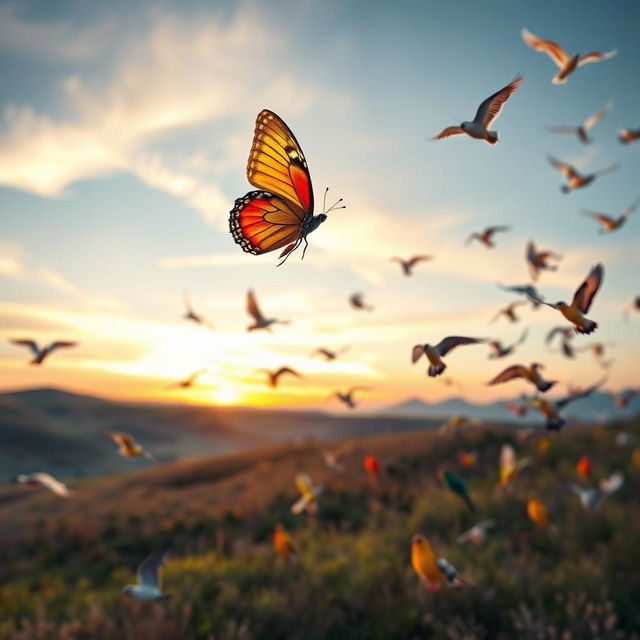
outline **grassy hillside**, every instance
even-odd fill
[[[524,638],[528,639],[639,638],[640,629],[640,545],[639,468],[632,463],[633,445],[619,446],[614,438],[621,429],[640,435],[640,422],[568,431],[552,436],[547,452],[541,453],[538,436],[517,444],[512,428],[482,428],[451,436],[422,431],[355,440],[341,474],[326,469],[315,444],[276,445],[216,458],[177,462],[120,477],[77,481],[75,498],[65,501],[36,490],[8,486],[0,494],[0,534],[4,556],[0,568],[0,640],[228,639],[452,639]],[[409,541],[415,532],[426,534],[437,554],[448,558],[474,586],[424,592],[409,564]],[[121,586],[133,580],[136,564],[166,540],[173,546],[164,574],[169,601],[144,607],[120,597]],[[593,483],[618,468],[625,474],[625,486],[606,501],[601,515],[587,514],[564,484],[577,481],[575,463],[583,453],[593,461]],[[512,442],[520,455],[534,456],[534,466],[523,471],[511,492],[496,491],[498,455],[503,442]],[[293,516],[289,507],[296,498],[293,476],[302,470],[327,487],[316,516]],[[443,489],[436,477],[440,467],[466,476],[479,513],[473,515],[456,496]],[[277,556],[270,543],[275,522],[284,523],[298,544],[300,561],[298,566]],[[457,535],[483,517],[497,522],[485,548],[456,545]],[[556,531],[538,531],[527,518],[525,507],[529,491],[535,491],[548,508]],[[361,462],[365,452],[379,457],[383,471],[377,483],[367,478]],[[461,470],[456,457],[461,448],[478,452],[478,466]]]

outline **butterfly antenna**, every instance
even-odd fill
[[[330,187],[326,187],[325,190],[323,200],[323,213],[327,212],[326,211],[326,199],[329,188]]]
[[[347,208],[346,207],[346,205],[338,206],[341,201],[342,203],[343,199],[344,198],[341,198],[335,202],[325,213],[328,213],[334,210]]]

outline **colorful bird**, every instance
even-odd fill
[[[12,339],[8,342],[20,346],[24,346],[30,349],[34,357],[30,362],[31,365],[41,365],[47,357],[51,355],[56,350],[62,348],[68,348],[76,346],[78,343],[74,341],[55,341],[44,347],[40,347],[34,340],[28,339]]]
[[[527,303],[524,301],[516,301],[503,308],[500,309],[491,320],[490,322],[493,323],[503,316],[513,323],[518,322],[519,319],[515,313],[515,309]]]
[[[247,179],[259,191],[252,191],[237,199],[230,213],[229,226],[233,238],[243,251],[256,255],[283,248],[280,265],[304,242],[303,258],[308,245],[307,236],[325,221],[329,212],[339,208],[340,199],[326,211],[326,190],[324,212],[314,216],[314,197],[311,178],[303,152],[294,135],[282,119],[271,111],[264,109],[257,116],[253,141],[247,165]]]
[[[575,134],[583,144],[587,144],[591,142],[588,133],[602,118],[606,116],[613,106],[613,102],[609,102],[604,108],[585,119],[582,124],[577,127],[569,126],[561,126],[549,127],[549,131],[554,133],[569,134]]]
[[[531,363],[528,367],[521,365],[512,365],[493,378],[487,385],[490,386],[507,382],[518,378],[522,378],[534,385],[540,392],[545,392],[552,388],[556,383],[556,381],[546,381],[538,371],[545,367],[539,363]]]
[[[273,545],[276,551],[284,558],[293,563],[297,562],[297,550],[294,541],[281,523],[277,523],[274,530],[273,541]]]
[[[582,455],[579,459],[576,465],[576,470],[578,475],[583,478],[590,478],[592,471],[592,466],[590,458],[586,455]]]
[[[488,537],[487,531],[495,526],[495,521],[489,519],[478,522],[469,529],[457,537],[456,540],[459,544],[470,542],[478,548],[484,546]]]
[[[129,596],[140,602],[147,603],[168,599],[167,595],[162,593],[162,586],[160,572],[160,568],[163,563],[168,550],[168,545],[163,547],[151,553],[139,566],[137,570],[137,584],[128,584],[122,590],[121,594]]]
[[[458,453],[458,460],[461,466],[467,468],[475,466],[477,464],[478,456],[477,452],[473,451],[460,450]]]
[[[608,52],[592,52],[582,55],[578,54],[568,55],[561,46],[554,42],[537,37],[524,27],[521,33],[524,42],[531,48],[536,51],[546,53],[560,70],[552,80],[552,84],[561,84],[565,83],[568,76],[578,67],[588,63],[597,62],[608,59],[616,55],[617,51],[613,50]]]
[[[613,217],[606,214],[587,210],[582,210],[582,214],[593,219],[600,223],[601,227],[599,231],[600,234],[608,233],[620,228],[626,221],[630,214],[634,212],[640,203],[640,199],[636,199],[619,217]]]
[[[493,236],[499,232],[505,232],[510,230],[510,227],[506,226],[492,226],[485,228],[481,233],[473,232],[468,238],[465,243],[467,245],[471,243],[474,239],[477,240],[487,248],[494,248]]]
[[[208,328],[213,330],[213,325],[203,316],[195,312],[195,311],[191,303],[186,290],[183,293],[183,297],[186,310],[185,314],[183,315],[183,319],[188,320],[200,325]]]
[[[256,297],[252,290],[248,290],[246,298],[246,309],[248,314],[254,319],[254,323],[246,327],[248,332],[255,330],[264,329],[271,331],[271,326],[275,324],[289,324],[291,321],[272,318],[268,319],[262,313],[258,305]]]
[[[549,251],[537,251],[533,242],[534,241],[529,241],[526,250],[526,259],[531,277],[535,281],[538,279],[540,271],[545,270],[556,271],[558,267],[555,265],[550,265],[548,261],[553,260],[558,261],[562,259],[562,256],[556,253]]]
[[[590,334],[598,327],[597,323],[586,318],[585,314],[588,313],[594,298],[600,287],[604,276],[604,267],[599,263],[593,267],[583,282],[576,291],[571,304],[569,305],[564,302],[559,302],[555,304],[547,303],[540,299],[537,300],[539,303],[557,310],[574,326],[574,330],[578,333],[585,334]]]
[[[327,400],[327,402],[334,398],[336,398],[345,404],[349,409],[353,409],[357,406],[354,399],[354,393],[357,391],[368,391],[373,390],[369,387],[359,386],[350,387],[346,392],[336,391],[331,394]]]
[[[451,472],[444,470],[440,470],[439,476],[449,490],[459,496],[470,510],[470,511],[475,512],[476,508],[470,497],[468,483],[463,477]]]
[[[294,369],[287,367],[281,367],[274,371],[267,369],[258,369],[257,371],[267,373],[267,382],[270,387],[275,388],[277,387],[280,377],[287,374],[295,376],[299,378],[303,377]]]
[[[590,488],[586,489],[577,485],[573,484],[568,485],[568,489],[578,496],[582,505],[588,512],[597,513],[600,509],[605,498],[621,488],[624,483],[624,477],[622,473],[618,471],[612,474],[607,478],[601,480],[598,487]]]
[[[374,456],[370,454],[367,454],[364,459],[364,468],[368,475],[376,480],[380,472],[380,467],[378,459]]]
[[[364,295],[358,292],[351,295],[349,301],[352,307],[357,310],[373,311],[373,307],[371,305],[367,305],[364,300]]]
[[[412,350],[412,363],[415,364],[424,353],[430,364],[428,371],[429,377],[435,377],[439,375],[446,369],[446,365],[442,362],[442,358],[455,348],[464,345],[479,344],[486,341],[483,339],[454,336],[445,338],[435,346],[429,344],[419,345],[415,345]]]
[[[314,485],[310,478],[307,474],[301,473],[296,475],[295,479],[295,483],[301,495],[299,499],[291,506],[291,512],[297,515],[306,511],[308,514],[313,514],[317,511],[318,505],[317,500],[324,490],[323,485]]]
[[[443,585],[448,584],[456,586],[470,586],[470,584],[460,576],[455,568],[447,561],[443,558],[436,559],[428,540],[422,534],[417,534],[413,536],[411,546],[411,563],[413,569],[420,579],[425,590],[433,592],[438,591]]]
[[[311,353],[311,358],[317,354],[324,357],[326,361],[332,361],[336,359],[340,355],[346,352],[351,347],[347,346],[339,350],[334,351],[326,348],[319,348],[315,350]]]
[[[528,457],[518,459],[514,448],[509,444],[503,444],[500,455],[499,464],[499,478],[498,487],[504,490],[508,489],[516,478],[521,470],[532,464],[532,458]]]
[[[518,88],[523,81],[523,77],[519,75],[509,84],[493,94],[482,102],[478,108],[473,121],[464,121],[458,126],[447,127],[432,139],[438,140],[457,135],[466,134],[473,138],[483,140],[488,144],[493,145],[498,144],[498,132],[489,130],[492,125],[501,113],[505,103]]]
[[[408,259],[403,259],[399,257],[393,257],[389,260],[396,262],[400,265],[405,276],[412,276],[414,267],[421,262],[431,261],[434,257],[430,255],[415,255]]]
[[[527,503],[527,514],[529,518],[536,526],[540,530],[547,530],[550,526],[549,514],[547,508],[535,494],[530,494]]]
[[[158,462],[151,453],[147,451],[139,444],[135,440],[130,434],[122,432],[107,432],[107,434],[119,447],[118,453],[124,457],[143,457],[152,462]]]
[[[619,141],[623,144],[628,144],[637,140],[640,139],[640,128],[638,129],[623,128],[623,129],[618,130],[618,135]]]
[[[17,476],[17,482],[31,487],[43,487],[48,489],[59,496],[67,498],[72,497],[73,493],[66,485],[49,474],[42,472],[35,472],[37,473],[25,474],[21,474]]]
[[[515,348],[524,342],[528,334],[528,330],[525,330],[517,341],[507,346],[503,346],[499,340],[489,341],[488,344],[492,352],[489,356],[489,359],[497,359],[509,356],[514,352]]]
[[[556,159],[552,156],[548,156],[549,161],[565,178],[568,183],[559,187],[563,193],[568,193],[572,190],[585,187],[594,181],[596,177],[612,172],[618,169],[619,165],[613,165],[603,170],[582,175],[574,167],[567,163]]]

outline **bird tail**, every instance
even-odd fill
[[[576,327],[575,329],[576,333],[585,334],[590,334],[595,331],[598,326],[596,322],[590,320],[586,320],[584,327]]]
[[[497,144],[499,140],[498,133],[497,131],[487,131],[487,136],[485,140],[488,144],[493,145]]]
[[[436,377],[442,373],[446,369],[446,365],[444,363],[440,363],[440,364],[436,366],[430,365],[428,371],[429,378],[430,377]]]
[[[474,504],[468,494],[464,493],[465,494],[461,494],[461,496],[467,506],[470,510],[470,511],[475,513],[476,512],[476,508]]]
[[[543,381],[538,384],[537,387],[540,392],[545,392],[552,388],[557,382],[558,381]]]

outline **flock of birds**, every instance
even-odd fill
[[[259,114],[247,169],[248,180],[255,186],[270,191],[252,191],[236,201],[230,217],[230,230],[236,243],[246,252],[257,254],[285,247],[280,257],[286,259],[313,232],[339,203],[318,215],[313,215],[313,193],[307,165],[298,143],[284,121],[266,109]],[[612,363],[603,359],[608,344],[596,343],[576,348],[571,344],[576,335],[591,334],[598,328],[597,322],[587,316],[604,279],[604,265],[595,264],[574,292],[571,302],[548,303],[534,286],[543,271],[555,271],[562,256],[550,250],[540,250],[530,241],[524,253],[533,283],[501,287],[524,298],[499,310],[491,322],[504,318],[511,323],[519,322],[518,309],[529,303],[535,310],[545,306],[558,312],[565,324],[550,329],[545,341],[550,346],[559,336],[562,354],[572,359],[578,349],[589,349],[605,369]],[[541,363],[510,365],[486,383],[493,386],[521,378],[535,390],[535,395],[504,404],[519,418],[532,409],[544,415],[547,431],[559,431],[565,422],[560,414],[568,404],[590,395],[602,385],[606,378],[584,389],[572,389],[566,397],[552,400],[543,395],[558,383],[543,376]],[[415,365],[424,356],[428,362],[427,376],[437,378],[448,368],[444,360],[453,349],[486,343],[491,360],[511,356],[529,335],[526,329],[514,343],[505,346],[500,340],[450,335],[437,342],[414,345],[410,359]],[[519,75],[512,82],[482,102],[473,119],[442,130],[435,139],[465,134],[494,146],[499,141],[498,132],[491,128],[508,100],[524,81]],[[411,565],[427,590],[434,591],[445,585],[470,585],[446,559],[437,557],[425,535],[417,534],[411,540]],[[535,51],[546,53],[559,69],[551,82],[562,85],[582,65],[611,59],[617,51],[568,54],[558,44],[537,37],[526,29],[521,30],[524,42]],[[157,549],[138,566],[138,583],[125,586],[122,592],[144,603],[164,599],[159,571],[169,547]],[[621,488],[625,477],[618,470],[592,488],[572,483],[568,488],[577,495],[586,510],[597,513],[606,497]],[[294,478],[300,496],[290,508],[293,514],[315,513],[324,488],[314,484],[308,474],[300,473]],[[498,487],[507,491],[521,471],[532,463],[530,458],[518,459],[513,446],[504,443],[500,454]],[[569,164],[550,156],[549,161],[565,178],[563,193],[592,184],[597,176],[616,169],[617,165],[584,176]],[[270,330],[276,325],[287,325],[290,321],[264,315],[252,290],[246,295],[246,310],[252,321],[246,331]],[[577,126],[557,126],[550,129],[554,133],[575,135],[582,144],[590,143],[590,132],[611,110],[610,103]],[[40,365],[57,350],[76,346],[76,342],[56,341],[44,347],[31,339],[17,339],[10,342],[30,350],[33,365]],[[439,475],[444,486],[460,498],[471,512],[477,512],[465,477],[442,469]],[[18,482],[31,486],[44,486],[63,498],[70,498],[74,493],[63,483],[46,473],[20,474]],[[123,457],[144,457],[153,463],[157,460],[127,432],[108,433]],[[591,211],[582,212],[600,224],[602,234],[619,229],[640,203],[637,199],[618,217]],[[541,530],[554,530],[547,509],[538,496],[531,494],[525,507],[529,518]],[[457,537],[457,542],[482,546],[495,523],[485,518]],[[283,525],[276,525],[272,543],[280,554],[296,563],[296,545]],[[466,244],[476,241],[490,250],[496,246],[494,235],[510,231],[508,226],[493,226],[471,234]],[[259,369],[269,387],[277,387],[285,376],[302,377],[298,370],[283,365],[276,369]],[[335,450],[321,450],[327,467],[336,472],[345,471],[341,459],[349,449],[349,444]],[[392,257],[407,277],[412,275],[417,266],[433,259],[431,255],[416,255],[408,258]],[[209,329],[214,328],[207,318],[197,312],[184,292],[185,319]],[[371,389],[362,385],[330,395],[351,409],[356,408],[355,393]],[[350,347],[334,350],[322,346],[309,354],[333,362]],[[477,424],[471,418],[453,417],[443,427],[443,431],[457,430]],[[362,293],[353,293],[348,302],[356,311],[374,311]],[[364,458],[364,467],[371,478],[377,478],[381,467],[374,455]],[[189,388],[195,385],[204,368],[173,384],[168,388]],[[619,140],[626,144],[640,139],[640,129],[620,129]],[[639,390],[628,390],[614,398],[616,406],[625,407]],[[585,455],[576,468],[583,479],[591,477],[590,460]],[[462,467],[475,464],[473,452],[459,452]],[[623,313],[640,312],[640,296],[635,296]]]

